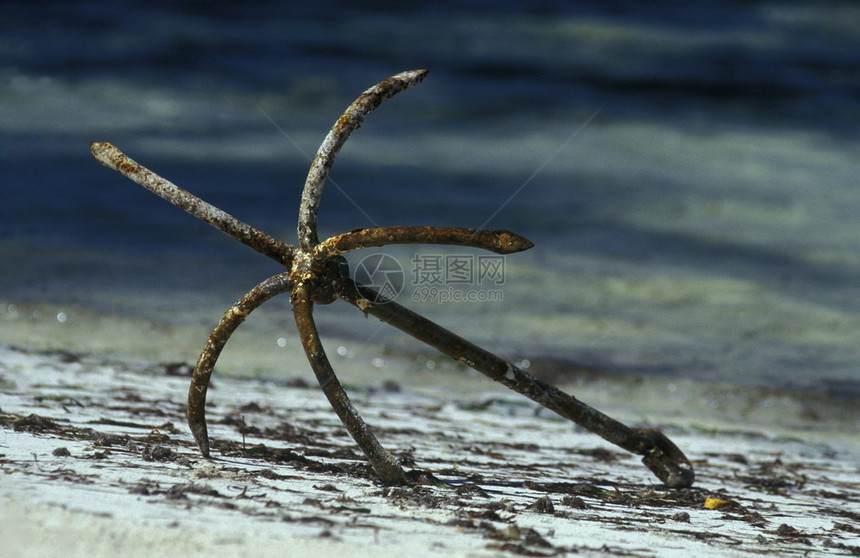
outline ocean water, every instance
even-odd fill
[[[298,202],[310,159],[336,117],[365,88],[403,69],[429,68],[425,83],[383,104],[351,138],[335,164],[320,210],[321,237],[371,225],[420,224],[510,229],[534,241],[535,249],[498,260],[480,260],[473,250],[432,247],[364,251],[349,257],[354,270],[368,254],[388,253],[401,269],[398,300],[507,358],[580,364],[610,374],[617,372],[812,390],[847,397],[860,397],[860,36],[860,8],[848,2],[668,2],[656,7],[633,2],[575,6],[562,2],[522,2],[500,9],[484,2],[435,2],[432,7],[404,7],[391,3],[230,3],[5,2],[0,26],[0,318],[9,320],[36,304],[60,307],[63,321],[76,309],[174,325],[214,325],[227,305],[279,268],[92,160],[89,141],[110,141],[147,167],[258,228],[294,244]],[[316,311],[322,332],[337,348],[376,344],[391,352],[416,350],[411,341],[341,304]],[[296,340],[285,300],[248,327],[274,351]]]

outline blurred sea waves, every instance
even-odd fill
[[[432,70],[425,83],[380,107],[346,145],[331,176],[350,198],[329,185],[319,217],[323,235],[379,224],[434,224],[511,229],[535,241],[536,249],[506,258],[502,301],[443,304],[407,299],[405,303],[511,357],[557,358],[609,370],[793,387],[828,386],[855,397],[860,391],[860,204],[856,177],[860,175],[860,8],[848,3],[793,2],[617,3],[579,8],[560,2],[529,2],[490,11],[479,2],[435,2],[432,7],[391,7],[373,3],[45,2],[6,2],[0,24],[0,298],[8,304],[48,303],[169,321],[213,324],[226,306],[277,267],[92,161],[87,143],[110,140],[141,163],[251,224],[293,243],[297,205],[310,157],[341,110],[368,86],[400,70],[422,67]],[[347,340],[389,333],[361,333],[338,310],[319,310],[323,330]],[[408,282],[416,251],[391,249],[401,264]],[[421,254],[462,255],[428,246]],[[394,347],[407,345],[401,337],[381,337]]]

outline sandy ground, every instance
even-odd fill
[[[565,556],[811,555],[858,555],[860,549],[860,447],[852,435],[834,435],[809,429],[788,435],[775,428],[706,423],[696,418],[659,424],[694,462],[698,480],[692,489],[666,490],[635,457],[503,390],[461,395],[388,383],[384,389],[351,389],[353,400],[384,443],[410,468],[428,473],[424,482],[406,487],[380,486],[316,387],[299,381],[215,377],[210,396],[209,422],[215,460],[201,460],[184,423],[184,402],[188,384],[187,369],[59,352],[37,352],[0,348],[0,539],[4,556],[117,556],[183,555],[255,556],[276,552],[323,556]]]

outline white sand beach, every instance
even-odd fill
[[[145,361],[3,347],[0,351],[0,534],[4,556],[205,556],[252,556],[285,552],[295,556],[547,556],[653,556],[856,555],[860,546],[860,446],[854,432],[782,411],[788,429],[772,423],[762,427],[739,416],[643,415],[630,404],[601,409],[631,423],[661,426],[695,464],[698,481],[691,489],[666,490],[635,457],[487,381],[483,390],[453,392],[424,385],[413,389],[405,380],[350,389],[354,402],[385,444],[411,468],[431,473],[439,482],[390,488],[379,484],[314,383],[214,376],[208,419],[215,460],[202,460],[183,421],[188,379],[182,371]]]

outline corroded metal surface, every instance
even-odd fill
[[[566,393],[404,307],[351,280],[342,253],[352,250],[396,244],[444,244],[473,247],[505,255],[533,247],[530,241],[509,231],[423,226],[399,226],[357,230],[319,242],[316,229],[318,208],[325,180],[339,149],[366,116],[386,99],[419,83],[427,73],[426,69],[400,73],[367,90],[342,114],[321,146],[311,166],[300,203],[298,230],[300,247],[289,246],[240,221],[146,169],[108,143],[93,143],[90,147],[97,160],[236,239],[283,264],[288,270],[259,284],[227,311],[211,334],[199,357],[189,392],[187,415],[189,425],[204,456],[210,455],[205,416],[206,395],[212,370],[226,342],[250,312],[278,294],[290,292],[296,324],[308,359],[322,389],[344,426],[365,454],[378,477],[388,484],[402,484],[415,477],[405,474],[400,464],[381,444],[353,406],[329,363],[312,317],[313,303],[326,304],[340,298],[380,319],[597,434],[627,451],[643,456],[643,463],[670,488],[691,487],[695,477],[690,461],[663,433],[649,429],[634,430]]]
[[[293,248],[250,226],[165,179],[131,159],[110,143],[104,142],[93,142],[90,146],[92,154],[100,163],[122,174],[162,198],[246,245],[288,267],[292,259]]]
[[[428,70],[415,70],[403,72],[391,77],[368,89],[351,104],[336,122],[322,143],[313,161],[306,180],[299,209],[298,238],[302,248],[308,250],[319,242],[316,229],[318,208],[324,185],[336,156],[352,132],[357,129],[367,116],[385,100],[421,82],[427,74]]]
[[[509,254],[525,250],[533,247],[533,243],[521,236],[506,230],[484,230],[455,227],[413,226],[392,226],[356,230],[333,237],[319,244],[316,251],[322,255],[335,255],[358,249],[398,244],[440,244],[472,247],[486,250],[500,254]]]
[[[349,433],[366,455],[376,473],[383,482],[390,484],[404,484],[405,476],[402,467],[397,459],[384,448],[353,406],[346,392],[334,373],[320,340],[312,315],[312,304],[307,284],[297,284],[292,293],[293,312],[304,350],[322,390]]]
[[[187,419],[198,446],[205,458],[209,456],[210,448],[205,416],[206,396],[214,366],[224,347],[235,330],[247,317],[251,312],[276,295],[289,291],[292,286],[288,273],[284,272],[263,281],[246,294],[225,313],[207,340],[194,369],[187,404]]]

